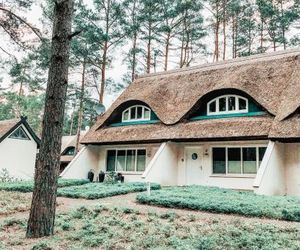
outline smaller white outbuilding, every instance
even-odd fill
[[[10,177],[25,180],[34,178],[34,173],[36,157],[39,148],[40,140],[31,128],[27,121],[27,117],[22,117],[18,119],[0,121],[0,171],[7,170]]]

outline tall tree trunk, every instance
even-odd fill
[[[235,25],[234,16],[232,16],[232,58],[235,58]]]
[[[71,121],[69,134],[71,137],[73,130],[74,120],[74,116],[76,104],[76,98],[73,106],[73,111],[71,115]]]
[[[148,37],[147,50],[146,67],[146,73],[150,74],[151,64],[151,45],[152,37],[151,39],[152,31],[152,27],[151,22],[149,22],[148,27]]]
[[[227,45],[226,36],[226,25],[227,15],[226,11],[227,5],[227,0],[223,0],[223,60],[227,59],[226,58],[226,49]]]
[[[104,44],[102,59],[101,70],[101,83],[99,97],[99,103],[102,104],[103,104],[104,98],[104,94],[106,78],[106,69],[107,57],[108,43],[106,40]]]
[[[283,40],[284,50],[286,50],[286,39],[285,35],[286,36],[285,34],[286,30],[285,32],[285,27],[283,21],[284,23],[284,17],[283,19],[284,14],[283,11],[283,0],[280,1],[281,16],[281,20],[282,24],[281,23],[282,27],[282,32]]]
[[[137,39],[138,33],[137,35],[137,30],[135,30],[133,35],[132,50],[132,66],[131,79],[132,83],[135,79],[136,77],[136,69],[137,61],[136,57],[137,51]],[[136,6],[137,0],[134,0],[133,5],[134,3],[133,7],[132,14],[131,14],[134,25],[136,25],[137,22],[136,17]]]
[[[215,14],[216,19],[215,28],[215,32],[214,37],[215,35],[215,42],[214,55],[214,59],[217,63],[219,60],[219,29],[220,25],[219,12],[219,1],[217,1],[216,6],[216,16]]]
[[[106,70],[108,46],[109,28],[109,16],[111,9],[111,0],[107,0],[107,5],[105,9],[106,14],[105,15],[105,32],[106,36],[103,48],[102,62],[101,67],[101,83],[99,97],[99,103],[102,104],[103,104],[104,100],[104,93],[106,81]]]
[[[45,111],[43,119],[43,126],[41,144],[40,150],[36,165],[35,174],[35,181],[31,207],[27,228],[26,237],[40,237],[52,235],[54,232],[54,224],[56,207],[57,183],[60,162],[61,140],[63,128],[63,122],[67,88],[68,82],[68,71],[69,55],[71,35],[71,26],[73,10],[73,0],[56,0],[54,8],[54,17],[51,52],[45,103]]]
[[[169,52],[170,43],[171,35],[169,31],[167,34],[166,40],[165,51],[165,60],[164,67],[164,71],[167,71],[168,70],[168,66]]]
[[[261,19],[261,23],[260,38],[260,42],[261,54],[263,51],[263,42],[264,36],[263,38],[264,33],[263,35],[264,31],[264,21],[265,20]]]
[[[86,66],[86,62],[85,60],[83,61],[82,76],[81,84],[80,95],[79,109],[78,116],[78,124],[76,137],[75,154],[76,155],[79,151],[79,146],[81,130],[83,115],[83,104],[84,100],[85,82],[85,78]]]
[[[133,41],[132,54],[133,52],[132,57],[132,66],[131,81],[133,82],[136,77],[136,66],[137,62],[136,58],[137,44],[137,32],[134,32]]]

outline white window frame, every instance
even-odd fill
[[[207,104],[207,115],[213,115],[228,114],[247,113],[248,113],[249,108],[248,99],[244,97],[237,95],[223,95],[215,98],[209,102]],[[235,99],[236,107],[235,105],[235,110],[229,110],[228,100],[230,97],[234,97]],[[219,101],[221,98],[225,98],[226,100],[226,110],[224,111],[220,111],[219,108]],[[240,110],[239,107],[239,99],[244,99],[242,100],[246,101],[246,109]],[[212,103],[215,102],[216,104],[216,110],[215,112],[211,112],[209,108],[211,103]]]
[[[135,106],[131,106],[122,112],[122,122],[127,122],[142,121],[146,121],[151,120],[151,109],[143,105],[133,105]],[[142,117],[140,118],[131,119],[131,111],[134,109],[136,109],[136,118],[137,116],[137,110],[140,106],[142,109]],[[148,118],[145,118],[145,110],[149,111],[150,114]],[[125,114],[128,110],[128,119],[125,119]]]
[[[211,147],[211,172],[212,176],[256,176],[257,173],[260,166],[259,161],[259,148],[267,148],[267,145],[263,145],[263,144],[258,145],[254,144],[256,145],[242,145],[244,146],[236,145],[231,145],[223,146],[225,145],[215,146]],[[243,173],[243,148],[255,148],[256,150],[256,173],[252,174],[248,173]],[[241,170],[240,173],[229,173],[228,170],[228,148],[239,148],[241,153],[241,167],[240,165]],[[213,149],[215,148],[224,148],[225,150],[225,174],[218,173],[214,173],[213,170]]]
[[[8,137],[10,139],[21,140],[30,141],[31,139],[24,128],[22,127],[24,126],[20,126],[16,128]],[[16,137],[12,135],[18,130],[22,130],[26,137],[27,138]]]
[[[110,148],[106,149],[105,165],[105,171],[107,172],[111,172],[107,170],[107,161],[108,151],[115,151],[115,161],[114,172],[125,173],[135,173],[142,174],[145,170],[143,171],[137,171],[137,154],[138,150],[145,150],[145,168],[146,170],[147,161],[147,152],[146,148],[142,147],[144,148]],[[130,150],[135,150],[135,162],[134,171],[127,171],[127,151],[129,151]],[[125,170],[117,170],[117,161],[118,151],[123,151],[121,150],[125,150]]]

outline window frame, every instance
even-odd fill
[[[122,122],[128,122],[145,121],[150,121],[151,119],[151,109],[148,107],[144,105],[133,105],[135,106],[131,106],[123,111],[122,114]],[[131,119],[131,111],[132,109],[136,109],[136,118],[137,116],[137,110],[140,106],[142,109],[142,117],[140,118]],[[145,118],[145,110],[149,111],[149,118]],[[125,114],[128,110],[128,119],[125,119]]]
[[[31,141],[31,137],[29,136],[25,130],[22,125],[18,127],[8,136],[9,139],[22,140],[27,141]],[[22,130],[26,137],[27,138],[22,138],[13,136],[13,134],[18,130]]]
[[[143,174],[146,169],[147,163],[147,149],[144,147],[134,147],[132,148],[108,148],[106,149],[105,160],[105,172],[112,172],[107,170],[107,161],[108,151],[115,151],[115,161],[114,172],[122,173],[127,174]],[[137,156],[138,150],[145,150],[145,169],[142,171],[137,171]],[[127,152],[131,150],[135,150],[135,158],[134,171],[127,171]],[[125,170],[122,170],[118,171],[117,168],[117,159],[118,151],[125,151]]]
[[[67,146],[63,152],[62,152],[61,156],[74,156],[75,155],[75,150],[76,150],[75,146],[68,146],[68,148]],[[74,153],[72,154],[67,154],[67,151],[68,153],[71,149],[74,150]]]
[[[267,151],[267,145],[261,144],[256,144],[254,145],[225,145],[227,146],[221,145],[215,145],[211,147],[211,175],[214,176],[227,176],[240,177],[238,176],[244,177],[246,176],[255,177],[260,167],[259,154],[259,148],[266,148]],[[256,173],[254,174],[247,173],[243,173],[243,148],[255,148],[256,152]],[[240,168],[241,169],[240,173],[229,173],[228,170],[229,165],[228,158],[228,148],[240,148],[241,163]],[[214,173],[213,170],[213,149],[215,148],[225,148],[225,172],[224,174],[220,173]]]
[[[215,98],[207,103],[207,114],[208,116],[215,115],[231,114],[248,113],[249,111],[249,100],[246,98],[239,95],[229,94],[227,95],[225,95],[219,96]],[[227,99],[226,100],[226,107],[225,111],[220,111],[219,108],[219,100],[223,98]],[[229,110],[228,99],[231,97],[235,97],[235,110]],[[239,99],[244,99],[242,100],[246,101],[246,109],[240,110],[239,107]],[[216,110],[215,112],[211,112],[209,108],[211,103],[212,103],[215,102]]]

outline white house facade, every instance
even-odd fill
[[[24,180],[33,179],[34,175],[35,163],[37,153],[40,141],[27,122],[25,117],[22,117],[19,119],[0,121],[0,170],[3,171],[4,169],[8,171],[9,176],[20,180]]]
[[[126,181],[136,181],[157,182],[163,185],[203,185],[253,191],[259,194],[274,195],[300,195],[300,51],[294,50],[238,59],[225,62],[142,76],[133,82],[89,131],[81,141],[84,146],[68,166],[62,174],[62,178],[86,178],[88,171],[93,170],[97,182],[97,173],[114,171],[123,174]]]

